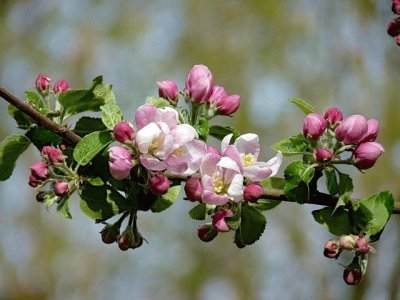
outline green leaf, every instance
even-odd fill
[[[45,104],[42,98],[34,91],[25,91],[25,96],[28,101],[29,104],[39,112],[44,115],[45,115],[49,112],[48,108]]]
[[[284,178],[274,177],[270,177],[261,181],[260,183],[263,187],[264,188],[268,188],[283,189],[285,185],[286,182]]]
[[[170,187],[167,193],[159,197],[158,198],[155,202],[151,208],[151,212],[157,213],[165,210],[171,206],[176,201],[180,194],[181,186],[178,185]]]
[[[101,187],[88,184],[86,184],[81,195],[80,206],[81,210],[89,217],[95,220],[105,220],[124,211],[129,208],[129,203],[126,198],[116,191],[108,187],[104,186]]]
[[[95,131],[102,131],[107,130],[107,128],[103,123],[102,119],[98,118],[94,118],[85,116],[78,120],[73,131],[77,134],[82,137],[86,135]]]
[[[109,131],[97,131],[83,137],[80,141],[76,146],[74,150],[73,155],[74,160],[78,162],[79,164],[83,166],[89,163],[93,158],[113,141],[113,139]]]
[[[394,200],[392,194],[387,191],[385,191],[375,195],[373,195],[361,201],[354,205],[354,218],[355,226],[362,232],[369,236],[375,235],[376,234],[383,230],[391,215],[394,208]]]
[[[18,128],[27,130],[33,122],[33,120],[27,115],[21,111],[17,108],[10,104],[8,107],[8,113],[10,116],[14,118],[17,123]]]
[[[308,147],[309,146],[307,141],[302,134],[299,134],[288,138],[286,138],[272,145],[271,148],[275,151],[281,151],[284,156],[289,156],[293,155],[302,154],[307,151]]]
[[[91,185],[96,186],[102,186],[104,185],[104,181],[99,177],[90,177],[92,178],[88,178],[87,180]]]
[[[307,202],[309,199],[309,189],[308,185],[312,179],[315,173],[315,169],[302,161],[298,160],[291,163],[287,166],[284,172],[284,175],[286,182],[284,189],[284,193],[290,201],[293,201],[301,204]]]
[[[290,98],[289,101],[293,103],[299,108],[306,114],[309,114],[315,112],[315,110],[313,106],[306,101],[302,99],[298,98]]]
[[[44,204],[46,209],[48,210],[51,206],[59,200],[59,197],[57,196],[53,193],[47,193],[44,195],[43,204]]]
[[[350,220],[349,212],[341,208],[337,209],[334,213],[334,208],[330,207],[323,208],[312,212],[314,219],[332,234],[337,236],[344,235],[352,234],[353,232]]]
[[[327,180],[326,178],[327,189],[332,197],[338,194],[339,190],[336,173],[335,169],[331,168],[332,169],[325,169],[325,173]]]
[[[228,126],[227,126],[214,125],[209,128],[209,135],[210,135],[218,139],[218,140],[222,140],[225,136],[229,134],[233,134],[232,141],[236,140],[236,138],[240,136],[240,133],[234,127]]]
[[[201,203],[197,205],[189,211],[189,215],[192,219],[197,220],[205,220],[207,214],[207,210],[206,205],[207,204]]]
[[[72,219],[72,216],[69,209],[69,198],[68,196],[64,196],[60,201],[57,206],[57,212],[62,216],[67,219]]]
[[[10,135],[0,143],[0,181],[7,180],[11,176],[18,158],[28,147],[30,143],[29,139],[22,135]]]
[[[256,208],[261,211],[265,211],[270,210],[276,207],[281,204],[281,201],[271,200],[264,199],[260,199],[255,203],[250,205]]]
[[[206,141],[209,134],[209,128],[210,128],[208,120],[202,118],[196,126],[194,126],[201,140]]]
[[[264,215],[260,211],[253,207],[247,205],[243,205],[241,213],[241,223],[239,228],[236,232],[235,236],[235,240],[237,240],[244,245],[248,245],[252,244],[258,240],[261,236],[265,229],[267,221]]]
[[[26,133],[26,137],[28,137],[33,144],[39,149],[41,149],[45,146],[50,145],[54,145],[52,146],[58,145],[62,143],[62,138],[56,134],[47,129],[46,128],[35,125],[34,125],[30,127],[30,128]]]
[[[338,188],[339,198],[335,208],[337,208],[341,206],[345,206],[349,201],[354,188],[353,185],[352,179],[349,175],[342,173],[339,172],[339,179]]]
[[[153,97],[147,97],[145,103],[151,104],[157,107],[158,108],[171,107],[171,105],[169,101],[163,98],[155,96],[151,96]]]
[[[101,106],[107,103],[115,103],[115,97],[112,91],[112,86],[110,85],[103,84],[103,80],[102,76],[98,76],[93,80],[93,84],[89,89],[79,90],[69,90],[65,92],[60,94],[58,98],[59,103],[64,107],[65,111],[65,117],[79,113],[87,111],[100,111],[100,106]]]
[[[111,130],[115,127],[115,125],[122,121],[123,119],[123,115],[121,110],[118,105],[117,105],[113,103],[109,103],[100,107],[102,112],[102,121],[107,128]]]

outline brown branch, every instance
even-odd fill
[[[73,132],[49,119],[37,111],[27,103],[19,99],[4,88],[0,87],[0,96],[5,100],[33,119],[38,125],[43,127],[62,137],[65,141],[72,145],[76,145],[80,141],[81,137],[80,137]]]

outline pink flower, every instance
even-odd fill
[[[129,122],[123,121],[115,125],[113,129],[113,134],[115,139],[121,143],[128,143],[132,141],[134,136],[134,131],[133,127]]]
[[[214,86],[213,92],[210,97],[209,100],[210,105],[215,109],[218,114],[228,116],[236,112],[240,105],[240,96],[236,95],[233,95],[229,96],[226,92],[224,88],[220,86]]]
[[[29,178],[28,183],[30,186],[35,188],[43,184],[43,181],[40,179],[32,175],[30,175]]]
[[[122,180],[128,177],[133,166],[132,161],[132,156],[131,152],[124,148],[118,146],[114,146],[109,149],[109,169],[111,174],[114,178],[118,180]]]
[[[63,196],[69,192],[70,188],[68,183],[63,181],[57,181],[54,185],[54,191],[57,196]]]
[[[215,229],[219,232],[227,232],[231,230],[231,229],[227,223],[226,222],[225,218],[233,216],[233,212],[230,210],[219,210],[211,216],[212,220],[212,223]]]
[[[169,100],[174,103],[175,102],[178,100],[179,95],[178,88],[175,82],[171,80],[163,80],[165,81],[161,81],[157,82],[158,88],[159,96],[165,99]]]
[[[47,75],[43,74],[39,74],[36,80],[36,88],[38,92],[42,95],[47,95],[49,91],[50,88],[51,80]]]
[[[52,146],[44,146],[41,152],[44,157],[48,160],[50,164],[56,164],[63,163],[65,158],[61,150]]]
[[[61,80],[59,81],[58,81],[54,84],[53,91],[56,94],[66,92],[68,89],[69,91],[69,85],[67,81],[65,80]]]
[[[355,162],[358,167],[363,170],[369,169],[369,168],[373,167],[380,155],[384,153],[384,149],[382,145],[378,143],[374,142],[368,142],[358,145],[357,147],[354,151],[354,156]]]
[[[326,162],[332,160],[333,156],[333,152],[331,150],[323,148],[320,148],[315,151],[314,156],[317,162]]]
[[[48,167],[46,163],[42,161],[38,162],[36,162],[31,165],[29,169],[31,170],[31,176],[33,176],[32,181],[33,183],[33,179],[40,180],[45,180],[48,178],[49,174],[49,172]]]
[[[207,102],[211,95],[213,91],[213,77],[211,72],[206,66],[202,65],[193,66],[188,75],[187,79],[185,83],[185,90],[189,95],[189,96],[194,102],[199,103]]]
[[[303,132],[304,136],[311,139],[316,140],[324,133],[327,127],[327,123],[325,119],[320,115],[316,113],[309,113],[304,120],[303,127]]]
[[[149,181],[149,185],[150,191],[154,194],[158,196],[160,196],[168,192],[169,186],[170,188],[170,183],[169,179],[165,176],[161,174],[155,174],[155,175],[151,177]]]
[[[283,159],[283,154],[279,151],[275,157],[266,162],[261,162],[257,161],[260,150],[259,138],[257,134],[249,133],[240,136],[236,139],[233,145],[229,145],[233,135],[229,134],[222,140],[221,145],[223,156],[227,156],[234,160],[238,166],[244,177],[248,178],[252,181],[260,181],[268,177],[271,177],[276,175],[279,169]]]
[[[369,119],[367,122],[367,131],[363,137],[362,137],[360,142],[362,143],[365,142],[372,142],[376,140],[378,134],[379,128],[379,122],[375,119]]]
[[[263,188],[260,184],[256,183],[250,183],[245,186],[243,193],[244,200],[251,202],[257,202],[257,200],[263,196],[264,192]]]
[[[340,109],[335,107],[331,107],[325,112],[324,116],[325,120],[331,124],[333,126],[343,120],[343,115]]]
[[[361,115],[351,115],[342,121],[342,123],[336,128],[335,132],[337,140],[341,141],[345,144],[355,144],[359,143],[366,133],[368,129],[368,125],[366,119]]]
[[[201,197],[203,189],[201,183],[201,179],[199,178],[193,177],[189,177],[186,181],[184,189],[186,194],[187,200],[194,202],[196,201],[201,202]]]

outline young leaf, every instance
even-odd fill
[[[151,208],[151,212],[157,213],[165,210],[171,206],[177,199],[180,194],[181,186],[177,185],[175,186],[170,187],[167,193],[159,197],[158,198]]]
[[[171,105],[168,100],[165,99],[160,97],[153,96],[151,97],[147,97],[146,99],[146,103],[151,104],[157,107],[158,108],[171,107]]]
[[[33,122],[33,120],[27,115],[21,111],[17,108],[10,104],[8,107],[8,114],[13,118],[14,118],[17,123],[17,127],[24,130],[28,129]]]
[[[308,143],[307,141],[302,134],[299,134],[288,138],[286,138],[272,145],[271,148],[275,151],[281,151],[284,156],[290,156],[300,154],[302,154],[307,151],[308,147]]]
[[[348,202],[353,191],[353,184],[352,179],[349,175],[342,173],[339,172],[339,181],[338,188],[339,198],[335,208],[337,208],[341,206],[345,206]]]
[[[237,239],[244,245],[248,245],[252,244],[258,240],[261,236],[265,229],[267,221],[264,215],[260,211],[253,207],[247,205],[243,205],[241,212],[241,221],[240,226],[236,233],[235,239]]]
[[[94,118],[85,116],[81,118],[80,118],[76,124],[74,129],[73,130],[75,133],[82,137],[86,135],[95,131],[100,131],[107,130],[107,128],[103,123],[102,119],[98,118]]]
[[[113,139],[109,131],[97,131],[83,137],[81,140],[76,146],[73,153],[73,157],[76,162],[83,166],[89,163],[93,158],[113,141]]]
[[[197,205],[189,211],[189,215],[192,219],[197,220],[205,220],[207,212],[206,205],[205,203],[201,203]]]
[[[3,140],[0,144],[0,181],[6,180],[11,176],[18,158],[28,147],[30,143],[29,139],[22,135],[12,135]]]
[[[334,213],[334,209],[331,207],[326,207],[321,209],[312,211],[312,214],[316,222],[320,224],[332,234],[337,236],[344,235],[352,234],[353,232],[350,220],[349,212],[343,209],[337,209]]]
[[[315,110],[313,106],[306,101],[302,99],[298,98],[290,98],[289,101],[293,103],[299,108],[306,114],[309,114],[314,112]]]
[[[123,119],[123,115],[121,110],[118,105],[117,105],[113,103],[109,103],[100,107],[102,112],[102,121],[107,128],[111,130],[115,127],[115,125],[122,121]]]
[[[316,170],[310,166],[302,161],[298,160],[291,163],[287,166],[284,172],[284,175],[286,182],[284,189],[284,192],[288,199],[301,204],[307,202],[309,199],[309,189],[308,185],[312,179]]]
[[[30,127],[30,128],[26,133],[26,137],[28,137],[31,142],[39,149],[41,149],[45,146],[50,145],[58,145],[62,143],[62,138],[56,134],[47,129],[46,128],[35,125],[34,125]]]
[[[209,134],[209,128],[210,128],[208,120],[204,119],[201,119],[199,123],[199,124],[196,125],[195,128],[201,140],[206,141]]]
[[[264,188],[268,188],[283,189],[286,183],[284,178],[274,177],[270,177],[261,181],[260,183],[263,187]]]
[[[41,114],[46,115],[49,111],[47,107],[41,97],[34,91],[25,91],[25,96],[31,106],[41,113]]]
[[[240,134],[235,128],[228,126],[227,126],[214,125],[209,128],[209,135],[210,135],[218,139],[218,140],[222,140],[225,136],[232,133],[233,134],[232,141],[234,141],[238,136],[239,138]]]
[[[326,179],[327,188],[331,196],[335,196],[339,191],[339,190],[336,173],[335,169],[331,168],[333,169],[327,170],[325,170],[325,173],[327,180]]]
[[[264,199],[259,199],[256,203],[252,204],[249,205],[252,206],[256,208],[261,211],[265,211],[270,210],[276,207],[280,204],[281,204],[281,201],[270,200]]]
[[[69,209],[69,198],[68,196],[64,196],[60,201],[57,206],[57,212],[62,216],[67,219],[72,219],[72,216]]]

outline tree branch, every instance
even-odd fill
[[[5,100],[23,112],[30,117],[39,125],[47,129],[60,136],[67,142],[72,145],[76,145],[80,141],[81,137],[80,137],[73,132],[49,119],[41,114],[28,104],[15,96],[2,87],[0,87],[0,96]]]

